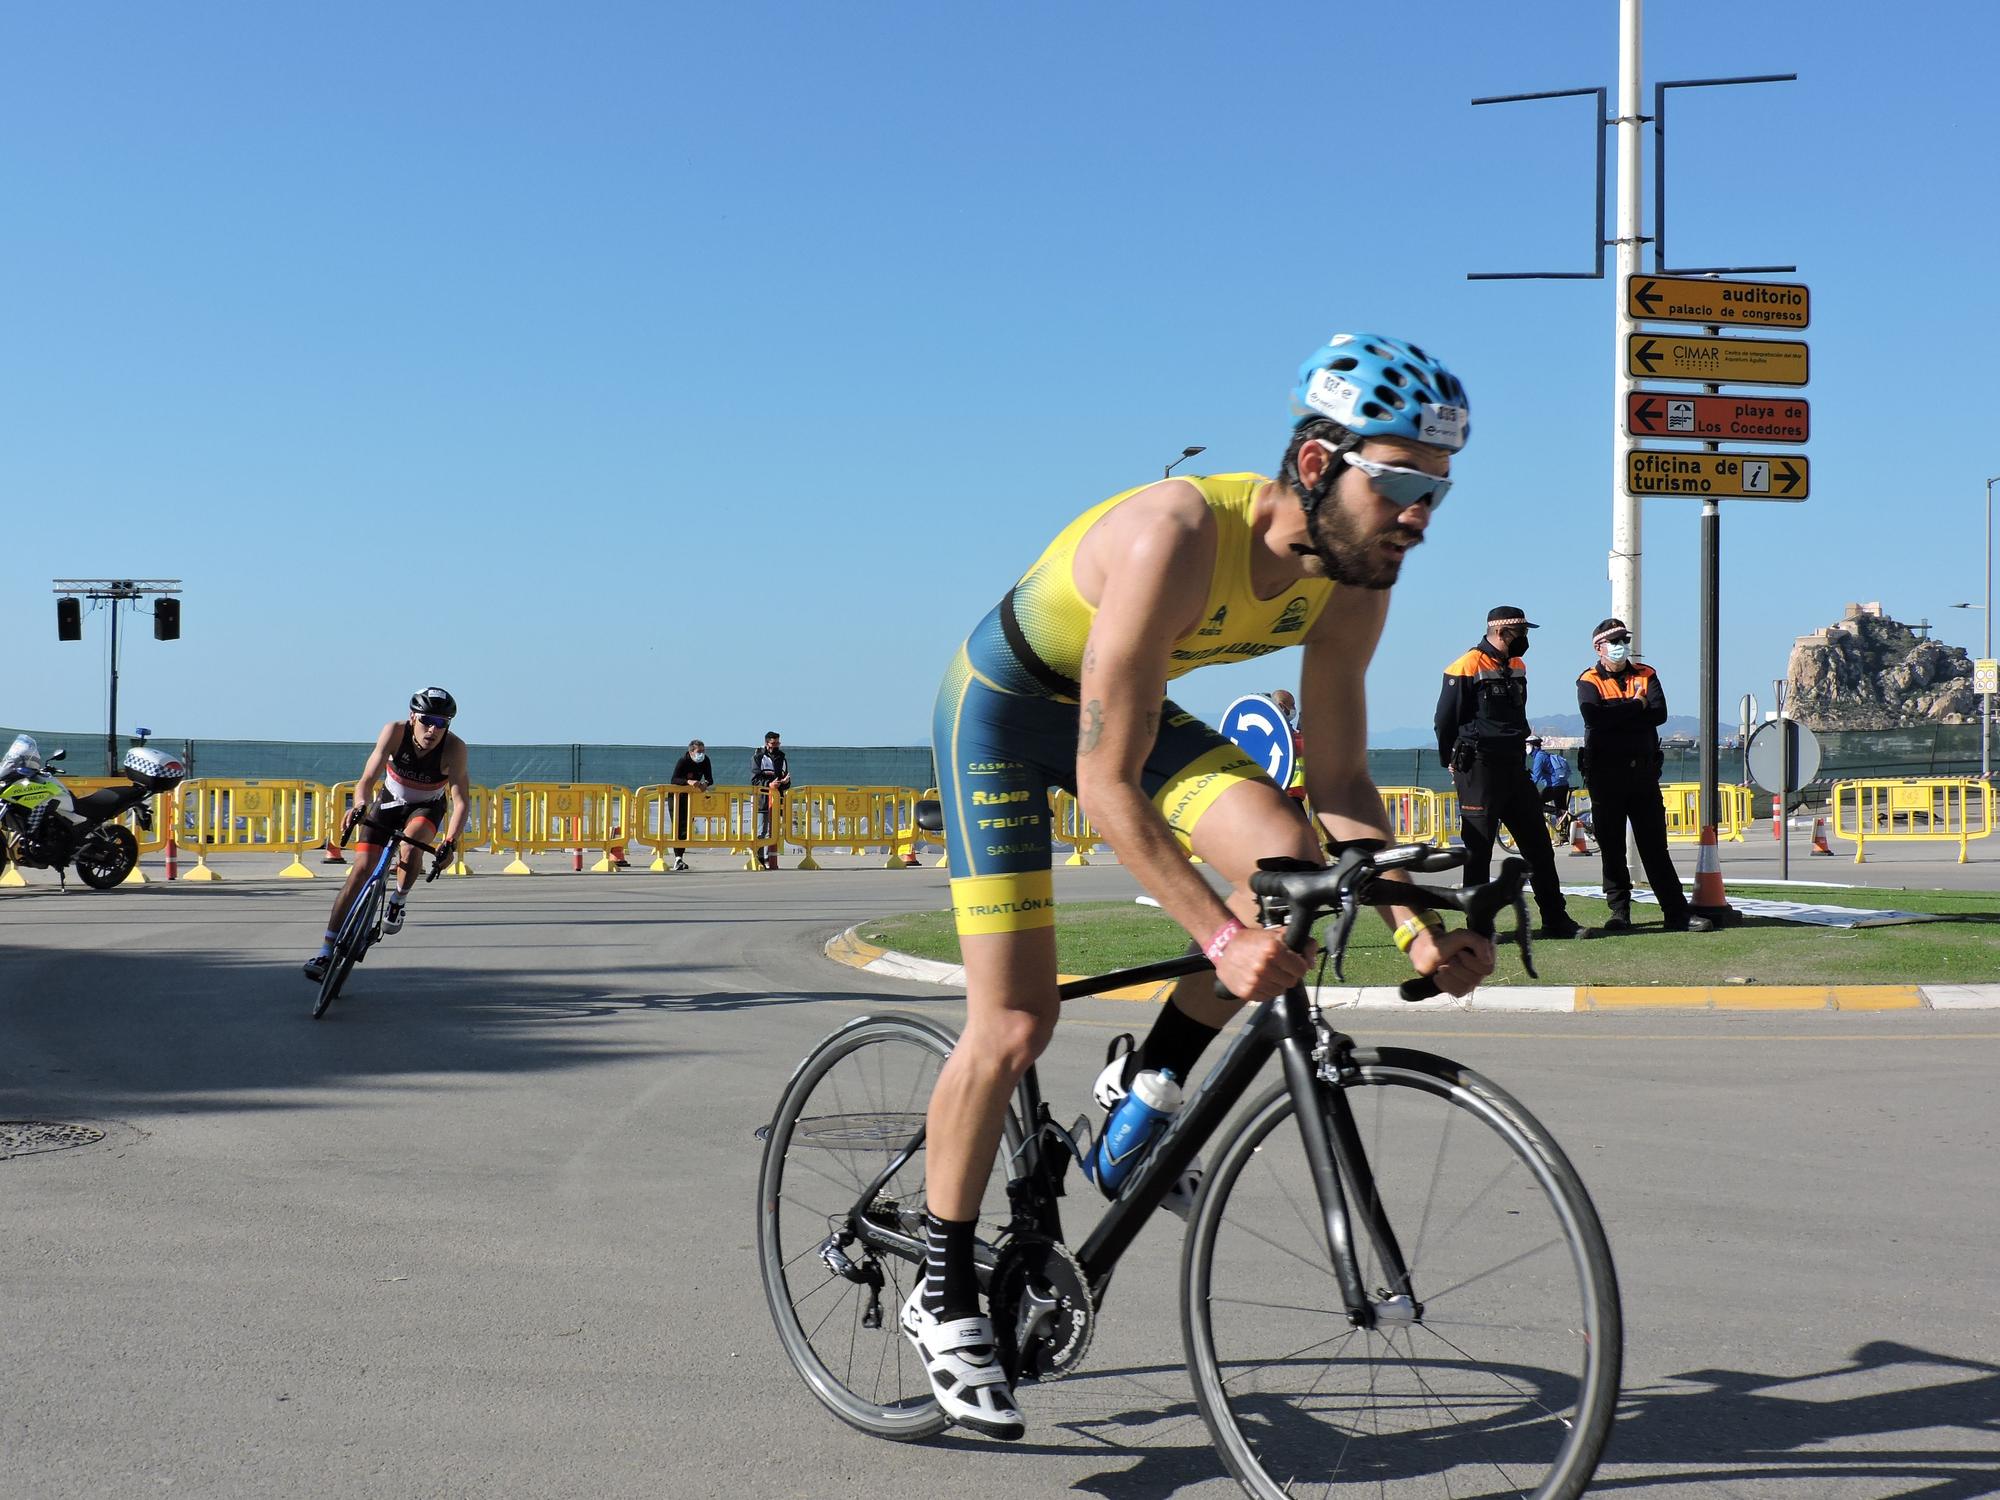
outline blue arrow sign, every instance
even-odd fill
[[[1224,736],[1264,770],[1280,788],[1288,786],[1293,773],[1294,753],[1290,728],[1283,714],[1270,698],[1260,695],[1247,695],[1232,702],[1222,715],[1221,730]]]

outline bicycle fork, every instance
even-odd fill
[[[1359,1328],[1406,1326],[1421,1320],[1424,1308],[1416,1300],[1410,1272],[1383,1205],[1347,1097],[1345,1081],[1355,1075],[1351,1039],[1329,1027],[1314,1014],[1310,1042],[1293,1026],[1278,1046],[1303,1145],[1319,1201],[1327,1247],[1350,1323]],[[1371,1292],[1364,1281],[1355,1239],[1356,1218],[1375,1252],[1387,1285]],[[1302,988],[1286,999],[1303,1010],[1309,1008]]]

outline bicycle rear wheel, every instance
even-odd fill
[[[833,1034],[809,1055],[789,1082],[768,1128],[759,1180],[758,1257],[768,1302],[783,1347],[816,1397],[842,1420],[875,1436],[906,1442],[932,1436],[947,1426],[917,1354],[899,1329],[898,1312],[922,1273],[925,1152],[921,1149],[880,1187],[867,1211],[873,1221],[913,1238],[919,1248],[912,1261],[872,1254],[852,1240],[839,1253],[880,1275],[880,1326],[868,1327],[871,1288],[836,1272],[819,1251],[843,1231],[861,1193],[923,1127],[932,1088],[955,1039],[948,1030],[915,1016],[863,1017]],[[1005,1118],[1002,1147],[980,1209],[978,1238],[990,1247],[1008,1222],[1006,1175],[1024,1136],[1018,1104]]]
[[[379,879],[365,887],[356,907],[352,910],[321,982],[319,995],[312,1013],[314,1019],[320,1019],[339,993],[351,969],[372,942],[383,894]]]
[[[1403,1250],[1419,1311],[1401,1317],[1391,1308],[1371,1330],[1350,1325],[1331,1264],[1317,1198],[1289,1093],[1282,1086],[1260,1099],[1218,1156],[1183,1253],[1183,1330],[1198,1401],[1224,1460],[1248,1493],[1264,1498],[1345,1489],[1390,1497],[1507,1495],[1566,1500],[1580,1494],[1594,1472],[1614,1414],[1622,1355],[1622,1328],[1615,1272],[1601,1226],[1582,1183],[1548,1132],[1500,1088],[1445,1059],[1401,1048],[1357,1053],[1358,1073],[1344,1086],[1386,1216]],[[1353,1216],[1356,1250],[1367,1291],[1381,1308],[1393,1291],[1357,1214]]]

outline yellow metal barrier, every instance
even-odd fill
[[[1958,863],[1969,862],[1968,841],[1990,836],[1993,831],[1993,786],[1976,779],[1944,778],[1837,781],[1832,788],[1833,837],[1856,843],[1855,863],[1863,862],[1868,842],[1954,842],[1959,845]]]
[[[1393,842],[1402,843],[1440,843],[1438,794],[1430,789],[1411,786],[1378,787]]]
[[[764,790],[745,786],[704,788],[661,784],[641,787],[629,795],[630,822],[624,833],[630,842],[654,849],[655,857],[649,868],[656,872],[668,871],[667,853],[674,848],[720,850],[748,855],[760,841],[756,832],[758,808],[766,801]]]
[[[473,873],[465,858],[465,854],[487,848],[489,844],[493,793],[487,788],[469,787],[470,798],[466,820],[451,864],[443,872],[455,876],[469,876]],[[326,853],[322,864],[345,864],[338,842],[345,815],[353,805],[357,782],[345,781],[324,789],[325,809],[320,819]],[[441,808],[440,819],[449,815]],[[440,834],[445,825],[439,821]]]
[[[118,820],[134,834],[140,856],[164,850],[173,815],[170,792],[151,795],[151,830],[140,826],[137,804]],[[91,777],[66,776],[61,781],[74,797],[80,799],[97,790],[131,787],[132,783],[125,777]],[[122,884],[144,884],[149,882],[137,862]]]
[[[215,881],[221,878],[206,862],[211,853],[258,851],[291,853],[292,862],[278,872],[282,878],[310,879],[314,874],[299,858],[304,850],[318,846],[324,837],[325,788],[304,781],[231,778],[205,778],[181,784],[175,795],[176,811],[170,825],[179,848],[195,852],[197,864],[181,878],[199,881]]]
[[[805,856],[798,869],[821,869],[814,857],[815,848],[845,848],[858,857],[866,848],[886,849],[888,867],[902,867],[915,836],[915,791],[906,787],[793,787],[787,796],[782,841],[802,847]]]
[[[583,850],[598,849],[604,857],[593,867],[603,873],[615,868],[608,851],[630,826],[629,807],[631,794],[626,788],[602,784],[512,783],[493,790],[491,804],[491,843],[496,852],[513,851],[514,858],[500,873],[516,875],[534,874],[523,858],[525,854],[572,850],[575,855],[574,869],[581,872]]]
[[[1702,829],[1699,783],[1676,782],[1661,785],[1668,839],[1673,842],[1699,842]],[[1754,788],[1732,784],[1720,784],[1718,788],[1718,819],[1716,834],[1718,841],[1742,842],[1746,831],[1757,823]]]
[[[1108,847],[1084,815],[1077,797],[1059,788],[1052,788],[1049,794],[1052,843],[1070,848],[1072,852],[1063,863],[1068,866],[1088,866],[1088,853],[1102,847]]]

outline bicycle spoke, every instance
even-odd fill
[[[1318,1272],[1331,1275],[1331,1268],[1293,1250],[1267,1235],[1226,1215],[1224,1220],[1244,1233]]]
[[[1541,1244],[1514,1256],[1472,1276],[1466,1278],[1438,1292],[1426,1295],[1427,1304],[1444,1298],[1482,1281],[1491,1276],[1543,1253],[1550,1249],[1561,1247],[1564,1242],[1560,1239],[1550,1239]]]

